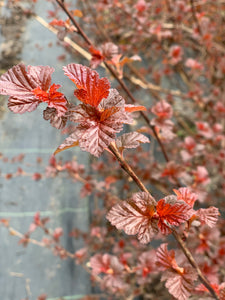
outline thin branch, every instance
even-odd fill
[[[203,284],[209,291],[214,298],[215,299],[219,300],[219,299],[215,291],[212,287],[207,279],[203,274],[198,266],[191,253],[179,235],[175,230],[172,230],[173,235],[176,240],[179,244],[182,250],[189,262],[192,266],[197,272],[200,280]]]
[[[173,234],[191,265],[195,268],[201,281],[210,292],[213,297],[217,300],[219,300],[214,290],[211,286],[207,279],[205,278],[194,259],[191,253],[183,242],[181,238],[174,229]],[[155,200],[130,166],[124,159],[114,144],[110,143],[109,149],[114,155],[117,159],[121,166],[126,172],[135,182],[139,188],[143,191],[148,193],[155,203]],[[79,33],[87,43],[90,46],[94,46],[90,40],[79,25],[65,6],[63,2],[56,0],[59,5],[68,16],[73,24],[77,29]],[[125,84],[118,76],[114,69],[106,62],[104,62],[105,66],[116,79],[132,101],[133,103],[137,103],[136,99],[133,96]],[[147,123],[152,129],[157,140],[160,146],[166,161],[169,161],[169,159],[163,145],[160,140],[154,127],[150,124],[150,120],[145,113],[141,112],[142,115]]]
[[[59,6],[60,6],[70,19],[72,23],[77,29],[78,32],[86,42],[89,46],[94,46],[90,39],[88,37],[84,32],[78,23],[74,18],[73,16],[68,10],[65,6],[63,2],[59,0],[56,0]],[[138,103],[138,102],[133,96],[126,85],[125,84],[119,77],[114,69],[106,62],[103,62],[105,66],[118,82],[122,88],[126,93],[133,103]],[[152,130],[157,141],[161,149],[165,159],[168,163],[169,159],[169,158],[163,145],[155,129],[155,127],[150,124],[150,120],[148,116],[142,110],[140,113],[148,125]]]
[[[93,45],[91,41],[82,29],[78,23],[74,18],[73,16],[62,1],[58,0],[55,1],[58,3],[58,4],[66,14],[69,18],[74,26],[77,28],[78,32],[83,38],[89,46],[92,46]]]
[[[196,15],[196,11],[194,3],[194,0],[190,0],[191,9],[192,13],[192,16],[195,22],[198,29],[200,35],[202,35],[202,33],[201,28]]]
[[[203,275],[194,258],[182,239],[177,232],[176,232],[173,228],[172,233],[174,237],[180,246],[184,254],[188,260],[189,262],[196,271],[200,280],[203,284],[209,291],[213,297],[214,299],[219,300],[219,299],[216,293],[205,276]],[[115,156],[119,162],[122,168],[126,171],[128,175],[132,177],[134,181],[140,189],[141,190],[148,193],[153,201],[155,202],[154,198],[147,189],[132,169],[129,165],[124,159],[123,157],[115,146],[111,143],[109,147],[108,147],[110,150]]]
[[[121,166],[125,171],[135,182],[140,189],[145,192],[148,193],[153,201],[154,202],[156,202],[154,198],[149,192],[148,190],[141,181],[130,166],[125,160],[118,150],[116,146],[115,146],[112,142],[108,148],[110,149],[110,150],[114,155],[117,159]]]

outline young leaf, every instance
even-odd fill
[[[99,157],[104,150],[116,137],[116,133],[121,131],[123,127],[123,123],[132,123],[132,119],[129,114],[125,112],[124,107],[124,100],[115,89],[110,89],[109,96],[100,103],[98,109],[94,107],[89,105],[81,104],[77,106],[71,106],[68,113],[69,119],[74,122],[79,123],[75,130],[79,144],[82,150],[89,152],[95,156]]]
[[[155,210],[155,204],[146,192],[141,192],[133,195],[131,199],[124,201],[113,206],[107,215],[107,219],[111,222],[111,224],[116,226],[116,228],[120,230],[124,230],[127,235],[133,235],[137,234],[138,238],[141,243],[146,243],[150,242],[154,234],[157,233],[157,221],[153,217]]]
[[[171,230],[170,229],[171,226],[178,226],[182,223],[190,219],[190,218],[193,214],[193,211],[191,207],[184,202],[182,201],[177,201],[175,196],[168,196],[163,199],[159,200],[159,201],[156,208],[159,216],[159,221],[158,226],[163,234],[169,234]]]
[[[133,132],[129,133],[126,133],[116,139],[116,144],[118,148],[122,150],[122,149],[127,148],[134,148],[138,147],[141,143],[150,143],[150,140],[145,136],[144,135],[137,132]]]
[[[78,141],[76,133],[71,134],[67,139],[66,137],[65,141],[55,150],[54,155],[55,155],[60,152],[70,148],[75,147],[79,145],[79,141]]]
[[[218,218],[220,214],[218,208],[214,207],[210,207],[206,209],[199,209],[196,213],[197,217],[200,219],[201,223],[206,224],[211,228],[215,226],[218,220]]]
[[[156,264],[162,267],[165,271],[162,276],[161,280],[163,281],[166,280],[166,284],[165,284],[169,291],[176,299],[181,300],[186,300],[190,294],[190,293],[193,288],[193,283],[197,278],[197,274],[193,268],[187,267],[179,267],[175,259],[175,254],[174,250],[167,251],[167,244],[162,244],[158,249],[156,253],[157,259]]]
[[[170,104],[164,100],[162,100],[152,107],[152,113],[156,115],[159,119],[168,119],[172,117],[173,112],[172,108]]]
[[[125,107],[125,111],[130,112],[142,111],[146,111],[147,110],[146,107],[142,106],[138,106],[129,104],[126,104]]]
[[[69,77],[76,85],[78,89],[74,93],[77,98],[81,101],[96,108],[103,98],[107,98],[109,94],[110,83],[107,78],[100,78],[97,72],[85,66],[78,64],[70,64],[63,68],[65,72],[65,75]]]
[[[19,113],[30,112],[36,109],[41,101],[32,92],[35,88],[40,87],[43,91],[47,91],[51,83],[51,76],[54,70],[54,69],[48,66],[27,66],[27,70],[25,65],[21,63],[21,64],[15,66],[10,69],[4,74],[0,78],[0,94],[6,95],[10,96],[8,104],[9,109],[15,113]]]
[[[89,47],[89,52],[90,52],[92,56],[90,64],[91,68],[95,69],[96,68],[104,61],[105,57],[101,51],[92,46]]]
[[[115,139],[115,133],[121,131],[123,126],[121,121],[120,112],[118,112],[106,119],[102,121],[101,118],[101,114],[93,107],[81,104],[77,108],[73,110],[73,115],[69,118],[75,121],[79,121],[80,123],[76,128],[75,132],[77,137],[79,141],[79,144],[82,150],[89,152],[95,156],[99,157],[104,150],[104,149],[108,147],[111,142]],[[118,116],[118,118],[115,117]]]
[[[175,269],[177,268],[177,264],[175,258],[175,251],[173,250],[168,251],[167,246],[169,244],[165,243],[164,244],[160,244],[162,245],[157,249],[156,255],[157,259],[156,264],[162,267],[163,267],[164,270],[172,268]]]
[[[52,107],[54,108],[47,107],[43,112],[43,118],[46,120],[50,120],[50,124],[54,127],[58,129],[62,129],[66,126],[67,120],[68,118],[65,116],[59,116],[57,111],[56,108]]]
[[[183,274],[181,274],[177,273],[172,270],[168,270],[164,272],[162,277],[161,280],[163,281],[167,280],[165,285],[167,288],[170,294],[174,296],[176,299],[181,300],[187,300],[191,293],[194,287],[193,282],[197,279],[197,275],[195,271],[191,268],[187,267],[184,270]]]
[[[59,85],[53,84],[50,88],[48,92],[44,91],[39,87],[35,88],[33,91],[33,92],[37,99],[38,99],[43,102],[46,102],[50,108],[54,108],[57,110],[58,116],[63,116],[67,110],[67,101],[62,93],[57,91],[61,86]]]
[[[185,187],[182,187],[177,190],[175,189],[173,190],[174,192],[177,196],[177,200],[182,200],[192,207],[193,207],[195,202],[198,198],[198,195],[197,194],[190,191],[191,190]]]
[[[119,261],[117,257],[109,254],[96,254],[90,258],[90,265],[92,269],[92,273],[95,275],[102,273],[114,275],[112,274],[119,274],[123,272],[124,267]]]

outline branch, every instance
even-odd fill
[[[79,33],[89,46],[91,46],[95,48],[93,44],[86,34],[84,32],[78,23],[74,18],[73,16],[68,10],[63,2],[59,0],[55,0],[58,4],[63,10],[69,18],[74,26],[77,28],[77,32]],[[119,77],[114,69],[106,62],[103,62],[105,66],[118,82],[122,88],[131,100],[134,103],[138,103],[138,102],[133,96],[126,85],[125,84]],[[143,112],[141,111],[140,113],[146,122],[148,126],[150,126],[159,145],[161,149],[165,159],[168,163],[169,159],[169,158],[163,145],[155,129],[155,127],[150,124],[150,120],[148,116]]]
[[[219,300],[219,299],[215,291],[212,287],[207,279],[203,274],[197,264],[188,248],[186,246],[182,239],[179,235],[175,230],[172,230],[173,235],[176,240],[180,246],[182,250],[189,262],[195,270],[196,270],[200,280],[203,284],[209,291],[213,297],[215,299]]]
[[[141,190],[149,194],[152,200],[155,202],[155,200],[144,185],[138,177],[130,166],[125,160],[121,154],[120,153],[116,146],[112,143],[111,143],[108,148],[114,155],[117,159],[121,166],[125,171],[135,182],[140,189]]]
[[[196,15],[196,12],[194,4],[194,0],[190,0],[192,15],[193,18],[195,22],[198,29],[200,35],[202,35],[202,33],[201,28]]]
[[[205,276],[203,275],[194,258],[182,239],[177,232],[176,232],[173,228],[172,233],[174,237],[180,246],[184,254],[188,260],[189,262],[196,271],[198,275],[199,279],[203,284],[209,291],[210,292],[214,299],[219,300],[219,299],[216,293]],[[109,147],[108,147],[117,159],[121,166],[127,173],[135,182],[140,189],[141,190],[148,193],[153,201],[155,202],[155,200],[153,196],[152,196],[133,170],[125,160],[116,147],[111,143]]]

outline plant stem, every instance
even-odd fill
[[[173,229],[173,235],[179,244],[183,252],[187,258],[189,262],[197,272],[200,280],[209,291],[215,300],[219,300],[214,290],[208,281],[202,273],[194,259],[191,253],[182,240],[178,233]],[[109,149],[114,155],[117,159],[121,166],[125,171],[134,181],[140,189],[144,192],[148,193],[153,201],[155,202],[155,200],[130,166],[124,159],[114,144],[110,143]],[[69,11],[68,10],[63,2],[59,0],[55,0],[58,4],[71,20],[72,24],[76,27],[78,32],[83,38],[89,46],[94,46],[93,44]],[[133,96],[123,81],[119,77],[114,69],[106,62],[103,62],[105,66],[115,78],[126,93],[132,101],[133,103],[137,103],[136,99]],[[144,112],[140,112],[148,125],[153,131],[154,135],[160,146],[165,159],[168,163],[169,159],[168,156],[162,143],[155,129],[155,127],[150,124],[150,120]]]
[[[112,142],[108,147],[110,150],[114,155],[117,159],[121,166],[125,171],[135,182],[141,190],[149,194],[152,200],[156,203],[156,201],[155,200],[141,181],[130,166],[125,160],[116,147]]]
[[[78,32],[86,42],[89,46],[91,46],[95,48],[93,44],[73,16],[66,7],[64,3],[60,0],[56,0],[56,1],[69,18],[74,26],[76,27]],[[119,83],[121,87],[131,100],[134,103],[138,103],[138,102],[134,97],[122,79],[120,79],[118,75],[114,69],[105,61],[103,62],[105,66],[118,82]],[[154,126],[151,125],[149,117],[142,110],[140,113],[146,122],[148,126],[152,129],[154,135],[160,147],[166,161],[169,162],[169,158],[163,145],[156,131]]]
[[[219,299],[216,293],[205,276],[203,274],[197,264],[189,249],[187,247],[178,233],[177,233],[173,228],[172,233],[174,237],[180,246],[184,254],[188,260],[189,262],[196,271],[198,275],[199,279],[203,284],[209,291],[213,297],[214,299],[219,300]],[[130,166],[125,160],[116,147],[112,142],[109,147],[108,147],[117,159],[121,166],[134,181],[140,189],[141,190],[148,193],[153,201],[155,202],[154,198],[144,185]]]
[[[174,230],[172,230],[173,235],[176,240],[180,246],[182,250],[189,262],[195,270],[196,270],[200,280],[203,284],[209,291],[213,297],[215,299],[219,300],[219,299],[215,291],[212,287],[207,279],[203,274],[197,264],[188,248],[186,246],[179,234]]]
[[[192,13],[192,16],[195,22],[200,35],[202,35],[202,33],[201,28],[196,15],[196,12],[194,4],[194,0],[190,0],[191,9]]]

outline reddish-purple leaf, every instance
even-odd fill
[[[197,275],[193,268],[188,267],[183,268],[183,274],[176,273],[175,271],[171,270],[167,270],[167,271],[163,273],[161,280],[163,281],[167,280],[165,285],[167,288],[170,294],[174,296],[176,299],[181,300],[186,300],[190,296],[192,291],[194,288],[194,282],[197,278]]]
[[[173,250],[168,251],[167,246],[169,244],[165,243],[164,244],[160,244],[162,245],[157,249],[156,255],[157,259],[156,264],[162,267],[163,267],[164,270],[172,268],[173,269],[177,269],[178,266],[177,265],[175,258],[175,251]]]
[[[221,300],[225,300],[225,282],[224,282],[220,284],[219,289],[219,299]]]
[[[189,188],[183,187],[177,190],[175,189],[173,190],[174,192],[177,196],[177,200],[182,200],[192,207],[193,207],[195,202],[198,198],[198,195],[195,193],[191,192],[191,190]]]
[[[54,127],[58,129],[63,129],[65,126],[67,122],[67,117],[65,116],[59,116],[57,111],[56,108],[52,108],[48,107],[43,111],[43,118],[46,120],[50,120],[50,124]]]
[[[143,252],[142,252],[138,258],[139,263],[137,265],[137,269],[138,283],[140,284],[147,283],[151,280],[149,276],[147,275],[157,272],[158,274],[158,265],[157,267],[155,263],[156,255],[155,250],[149,250],[151,251]]]
[[[122,264],[119,261],[117,257],[112,255],[106,254],[96,254],[90,258],[90,265],[92,269],[92,273],[95,275],[97,275],[101,273],[110,274],[118,274],[122,272],[124,268]]]
[[[35,88],[33,91],[33,92],[37,99],[38,99],[43,102],[46,102],[50,108],[55,108],[57,111],[59,117],[62,116],[64,116],[67,110],[67,101],[62,93],[57,91],[61,86],[59,85],[53,84],[49,89],[49,91],[48,92],[44,91],[39,87]]]
[[[31,95],[29,98],[25,98],[21,99],[12,97],[9,98],[8,103],[8,107],[12,112],[21,114],[26,112],[30,112],[34,111],[41,102],[41,101],[33,96],[33,99]],[[27,97],[29,96],[27,95],[26,95]]]
[[[103,54],[106,59],[111,59],[115,56],[118,55],[118,50],[119,50],[117,45],[116,45],[111,42],[109,42],[105,43],[105,44],[101,46],[101,49]]]
[[[68,113],[69,119],[74,122],[79,124],[75,130],[79,144],[82,150],[87,151],[96,156],[99,157],[104,150],[116,137],[116,133],[121,131],[124,123],[132,123],[132,119],[129,114],[125,112],[124,105],[125,101],[124,100],[115,89],[110,89],[109,95],[107,99],[103,99],[98,108],[98,109],[89,105],[81,104],[77,106],[71,106]]]
[[[150,143],[150,140],[145,136],[144,135],[137,132],[132,132],[130,133],[126,133],[116,139],[116,144],[119,149],[130,148],[134,148],[138,147],[141,143]]]
[[[174,250],[167,251],[167,244],[162,244],[157,250],[156,254],[157,258],[156,264],[162,267],[164,271],[161,279],[162,281],[166,280],[166,286],[171,294],[177,299],[181,300],[185,300],[190,294],[190,292],[193,288],[193,283],[197,278],[197,274],[193,268],[187,267],[179,267],[175,259],[175,254]]]
[[[170,104],[164,100],[162,100],[152,107],[152,113],[156,115],[159,119],[168,119],[172,117],[173,112],[172,108]]]
[[[78,89],[74,93],[77,98],[81,101],[96,108],[103,98],[107,98],[109,94],[110,83],[107,78],[100,78],[97,72],[85,66],[78,64],[70,64],[63,68],[65,72],[65,75],[69,77],[76,85]]]
[[[190,219],[190,218],[193,214],[193,211],[191,207],[184,202],[182,201],[177,201],[175,196],[168,196],[163,199],[159,200],[159,201],[156,208],[159,216],[159,221],[158,226],[162,233],[164,234],[168,234],[172,231],[170,230],[171,226],[178,226],[182,223]]]
[[[206,224],[211,228],[215,226],[218,220],[218,218],[220,214],[218,208],[214,207],[210,207],[206,209],[199,209],[196,213],[197,217],[200,219],[201,223]]]
[[[148,194],[144,192],[140,192],[133,195],[131,199],[119,203],[112,207],[107,215],[107,219],[111,222],[111,224],[116,226],[116,228],[120,230],[124,230],[128,235],[133,235],[137,234],[139,239],[141,243],[149,243],[153,236],[157,231],[157,220],[154,219],[153,216],[155,212],[155,203],[152,199]]]
[[[145,108],[147,107],[134,105],[128,104],[126,104],[125,107],[125,111],[130,112],[144,111],[148,110]]]
[[[71,134],[68,138],[65,139],[65,140],[56,150],[54,153],[54,155],[55,155],[60,152],[70,148],[75,147],[79,145],[79,143],[76,133]]]
[[[10,95],[8,106],[10,110],[16,113],[23,113],[27,111],[30,112],[36,109],[36,108],[41,101],[32,93],[33,89],[40,87],[44,92],[48,89],[51,83],[51,76],[54,70],[54,69],[48,66],[27,66],[27,70],[25,65],[21,63],[21,64],[15,66],[10,69],[4,74],[0,78],[0,93],[4,95]]]
[[[97,49],[92,46],[89,47],[89,52],[90,52],[92,56],[90,64],[91,68],[95,69],[96,68],[104,61],[105,57],[101,51]]]

